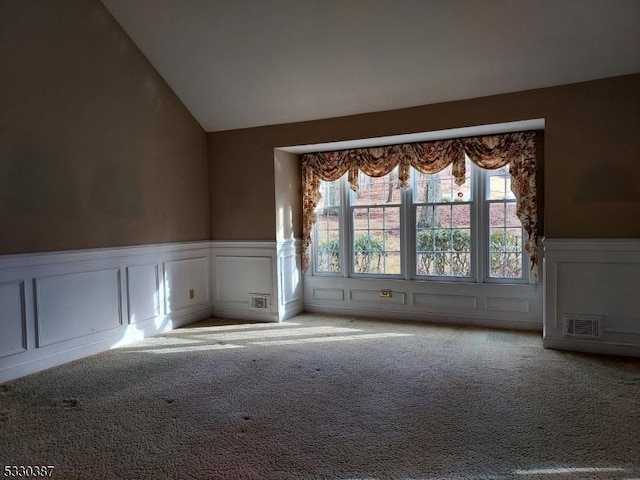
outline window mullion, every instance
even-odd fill
[[[415,172],[412,168],[410,175],[411,175],[411,188],[401,189],[401,216],[400,221],[401,229],[400,233],[401,239],[401,269],[405,280],[409,280],[414,277],[415,265],[414,255],[415,235],[415,216],[412,212],[413,206],[413,187],[415,184]]]
[[[340,185],[341,203],[340,212],[341,210],[340,220],[340,245],[342,264],[342,272],[344,278],[349,278],[351,274],[351,254],[351,244],[352,240],[351,231],[352,225],[351,214],[351,199],[348,181],[346,175],[341,178]]]
[[[488,268],[488,217],[487,186],[488,178],[487,171],[474,165],[472,176],[474,181],[474,190],[473,195],[475,216],[474,214],[472,218],[472,236],[475,235],[473,240],[474,252],[474,258],[473,263],[475,270],[474,274],[476,282],[481,282],[486,281]]]

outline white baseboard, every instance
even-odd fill
[[[549,348],[573,350],[587,352],[637,356],[640,351],[640,310],[638,301],[640,289],[640,239],[548,239],[544,240],[545,313],[544,324],[544,345]],[[593,338],[576,338],[565,333],[565,319],[577,316],[587,319],[596,317],[599,322],[598,335]]]
[[[414,321],[438,324],[447,324],[465,326],[474,326],[529,331],[541,331],[541,326],[539,322],[516,321],[503,320],[492,318],[476,317],[453,315],[420,313],[413,311],[389,310],[383,310],[371,308],[359,308],[314,306],[305,306],[305,312],[327,314],[346,315],[360,317],[368,317],[385,319]]]
[[[213,313],[214,317],[220,318],[237,319],[264,322],[279,322],[280,320],[277,313],[265,313],[241,309],[225,308],[214,308]]]
[[[210,245],[208,241],[143,246],[0,256],[0,305],[2,309],[0,345],[0,383],[167,331],[190,322],[210,317],[213,310],[211,291]]]
[[[581,341],[562,339],[545,338],[543,341],[543,347],[550,349],[588,353],[640,357],[640,345],[630,345],[619,343],[588,341]]]

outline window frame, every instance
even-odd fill
[[[354,248],[353,215],[354,209],[368,206],[353,204],[352,199],[355,194],[350,188],[346,174],[338,179],[340,196],[339,216],[340,272],[327,272],[317,271],[317,248],[318,244],[317,225],[314,225],[312,237],[312,275],[322,277],[369,279],[407,280],[437,283],[467,283],[508,284],[531,284],[531,274],[528,268],[529,256],[523,248],[527,239],[526,231],[520,226],[522,233],[521,278],[490,277],[490,253],[489,248],[490,228],[490,205],[494,203],[504,203],[506,200],[490,200],[487,194],[489,187],[491,170],[480,168],[471,162],[470,167],[471,197],[468,203],[470,207],[470,234],[471,276],[462,276],[417,275],[416,215],[417,207],[426,203],[414,203],[414,193],[416,186],[417,171],[411,167],[410,176],[410,187],[400,190],[400,254],[401,272],[397,274],[363,273],[355,272],[353,262]],[[506,203],[516,203],[516,199],[508,199]]]
[[[414,192],[416,187],[417,171],[412,167],[410,171],[411,181],[410,187],[411,193],[410,200],[411,226],[411,241],[410,250],[412,270],[411,273],[411,279],[419,281],[444,282],[452,282],[471,283],[478,282],[478,255],[476,238],[477,234],[477,198],[476,188],[477,178],[476,169],[472,168],[470,173],[471,193],[470,200],[464,203],[470,205],[470,242],[471,272],[469,276],[437,275],[421,275],[417,273],[417,207],[431,205],[448,205],[448,203],[442,202],[435,203],[421,202],[414,202]]]
[[[490,253],[489,243],[491,227],[490,222],[490,204],[497,204],[512,203],[517,205],[517,201],[515,198],[511,199],[493,200],[489,199],[490,183],[491,179],[490,170],[474,166],[476,170],[482,172],[479,193],[481,200],[482,211],[478,213],[481,215],[483,232],[479,242],[481,245],[481,264],[482,277],[478,280],[484,283],[499,284],[529,284],[531,280],[531,273],[528,267],[529,263],[529,255],[524,249],[527,239],[527,233],[520,223],[521,237],[521,268],[522,274],[521,278],[493,277],[490,276]]]
[[[355,271],[354,259],[355,255],[354,250],[354,213],[356,209],[363,208],[383,208],[387,205],[366,204],[356,205],[354,199],[357,193],[351,190],[345,175],[340,179],[345,185],[347,200],[345,211],[348,210],[345,221],[345,229],[349,241],[347,250],[348,252],[349,277],[354,278],[402,279],[406,279],[406,255],[402,255],[405,247],[405,239],[407,230],[406,225],[406,218],[404,211],[406,189],[400,189],[400,198],[399,203],[395,203],[389,206],[397,207],[399,212],[400,250],[400,273],[395,274],[379,273],[361,273]]]

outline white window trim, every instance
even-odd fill
[[[339,236],[341,246],[340,253],[340,272],[322,272],[317,270],[317,230],[314,225],[312,253],[313,276],[340,278],[402,280],[437,283],[480,283],[510,285],[530,285],[532,280],[529,268],[530,258],[523,248],[521,257],[522,278],[495,278],[489,276],[489,254],[488,242],[490,229],[489,222],[489,205],[500,201],[489,201],[486,194],[490,177],[488,170],[472,165],[471,178],[472,185],[471,210],[471,275],[467,277],[418,275],[416,263],[416,247],[415,230],[416,226],[415,209],[416,205],[413,201],[413,192],[415,185],[415,170],[411,168],[411,183],[409,187],[401,190],[400,213],[400,225],[401,262],[401,274],[375,274],[354,272],[352,259],[353,253],[353,241],[352,218],[354,207],[351,200],[351,192],[346,173],[340,179]],[[523,246],[526,239],[526,233],[521,226],[523,234]]]

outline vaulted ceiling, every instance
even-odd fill
[[[103,0],[103,2],[207,132],[314,119],[399,108],[536,88],[640,72],[640,0],[151,0]]]

